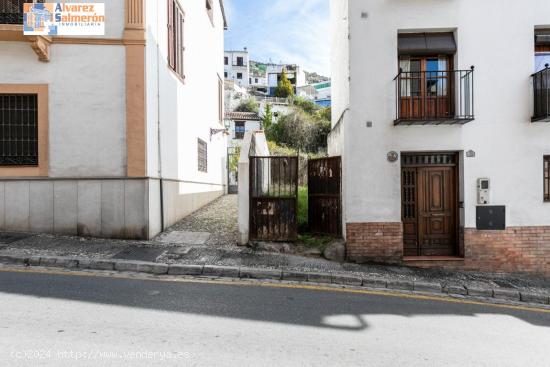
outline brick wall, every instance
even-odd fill
[[[540,226],[538,227],[511,227],[503,231],[480,231],[469,228],[465,229],[465,257],[464,268],[472,270],[514,272],[529,272],[550,275],[550,226]]]
[[[346,223],[347,256],[350,261],[365,262],[400,263],[403,255],[403,231],[401,222],[371,222],[367,223]]]
[[[550,226],[540,226],[536,227],[511,227],[503,231],[481,231],[471,228],[464,229],[464,259],[450,259],[438,261],[420,259],[406,262],[410,266],[484,271],[491,272],[522,272],[542,274],[550,277]],[[347,241],[347,254],[348,260],[358,262],[402,263],[403,248],[402,227],[401,223],[347,223],[346,227]]]

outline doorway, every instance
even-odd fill
[[[402,158],[401,176],[403,233],[404,237],[404,256],[458,256],[459,228],[459,155],[455,152],[439,152],[437,153],[403,153]]]

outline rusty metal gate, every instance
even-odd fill
[[[249,234],[250,240],[275,241],[293,241],[297,239],[297,217],[298,195],[298,157],[268,156],[270,157],[250,157],[250,230]]]
[[[327,234],[340,237],[342,233],[341,206],[341,157],[329,157],[318,159],[312,159],[308,161],[308,218],[309,230],[314,233],[318,233]]]

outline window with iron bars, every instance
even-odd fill
[[[23,24],[24,6],[25,3],[42,3],[45,1],[43,0],[0,0],[0,24],[12,24],[14,25]]]
[[[0,94],[0,166],[38,166],[38,96],[35,94]]]
[[[208,167],[207,162],[208,162],[207,157],[207,144],[204,140],[198,139],[198,171],[203,172],[207,172]]]

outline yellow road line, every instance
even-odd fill
[[[134,273],[130,274],[103,272],[96,271],[92,272],[87,272],[75,270],[58,270],[14,267],[1,267],[0,272],[11,272],[74,276],[113,278],[132,280],[143,280],[165,282],[175,282],[198,283],[225,285],[252,286],[293,289],[303,289],[315,291],[334,292],[382,296],[441,302],[485,306],[497,308],[544,313],[550,313],[550,309],[546,308],[538,308],[534,306],[524,306],[494,303],[481,301],[453,298],[446,296],[411,294],[387,290],[377,290],[350,288],[343,288],[336,285],[332,286],[326,285],[291,283],[278,283],[259,280],[244,280],[240,279],[228,280],[219,279],[195,278],[188,277],[182,278],[149,275]]]

